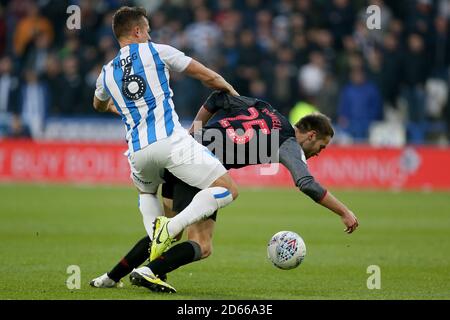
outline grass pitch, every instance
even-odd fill
[[[0,249],[2,260],[0,267],[0,299],[426,299],[450,299],[450,193],[400,193],[365,191],[340,191],[335,193],[354,210],[360,220],[360,228],[353,235],[347,235],[339,218],[294,189],[243,189],[237,201],[219,213],[214,240],[214,253],[210,258],[181,268],[170,274],[168,280],[179,292],[173,295],[157,294],[130,285],[128,278],[124,279],[125,287],[117,289],[96,289],[89,286],[90,279],[109,270],[145,232],[137,206],[137,194],[133,188],[51,185],[0,184]],[[287,271],[276,269],[266,259],[266,245],[271,236],[281,230],[291,230],[300,234],[307,244],[307,256],[299,268]],[[367,268],[372,265],[380,266],[381,273],[381,289],[368,290],[367,285]],[[81,289],[69,290],[66,286],[69,265],[78,265],[81,271]]]

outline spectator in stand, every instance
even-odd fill
[[[219,54],[217,50],[218,46],[218,42],[221,38],[221,30],[211,19],[211,13],[209,9],[203,5],[195,9],[195,21],[187,26],[185,32],[187,42],[192,50],[194,56],[198,57],[202,62],[211,64],[215,62],[215,60]]]
[[[380,88],[385,102],[391,106],[396,107],[397,103],[397,99],[399,91],[399,84],[401,77],[400,73],[402,62],[402,55],[399,49],[399,45],[397,39],[393,33],[387,33],[384,38],[382,52],[381,81],[382,84]]]
[[[69,56],[78,56],[82,54],[82,45],[79,33],[76,31],[68,31],[67,30],[64,44],[62,46],[59,51],[59,56],[63,59],[64,59]],[[100,51],[102,50],[104,45],[101,41],[101,39],[99,39],[99,43],[96,44],[96,45]],[[110,45],[107,49],[111,49]]]
[[[233,74],[237,65],[239,57],[239,50],[237,46],[237,42],[235,33],[230,32],[226,32],[223,37],[223,40],[221,44],[220,51],[222,54],[222,68],[226,71],[224,71],[226,75],[230,75],[225,78],[230,79],[231,74]]]
[[[241,31],[243,21],[242,20],[242,13],[234,8],[233,6],[229,6],[224,8],[220,8],[216,14],[214,20],[218,25],[224,33],[231,33],[236,34]]]
[[[63,80],[61,72],[61,64],[59,59],[57,55],[53,53],[48,56],[46,62],[45,68],[45,72],[42,77],[48,88],[49,94],[49,103],[48,114],[53,115],[59,116],[63,115],[63,108],[68,104],[62,100],[62,93],[65,89],[63,86]]]
[[[372,81],[377,87],[382,95],[384,102],[384,97],[382,87],[383,87],[382,70],[382,51],[377,47],[372,50],[367,58],[367,69],[366,67],[367,75],[368,79]]]
[[[28,139],[32,138],[32,136],[29,127],[23,123],[22,119],[21,119],[20,115],[16,114],[12,114],[11,121],[11,125],[10,125],[6,134],[6,137],[10,139]]]
[[[315,105],[314,101],[314,97],[306,97],[295,104],[289,113],[289,122],[293,125],[295,125],[299,120],[308,115],[318,111],[317,107]]]
[[[332,122],[336,122],[337,118],[337,105],[336,101],[338,101],[339,92],[339,88],[337,80],[334,77],[332,73],[327,73],[322,88],[319,92],[316,98],[316,104],[319,111],[324,114],[328,116],[332,121]]]
[[[20,122],[29,128],[33,138],[39,138],[42,136],[45,124],[45,120],[47,112],[49,100],[49,94],[47,86],[44,82],[39,80],[38,74],[33,70],[25,70],[25,84],[22,88],[21,98],[22,97],[20,112]]]
[[[407,103],[409,121],[411,121],[417,130],[422,130],[420,129],[425,119],[425,96],[424,87],[426,79],[427,79],[429,63],[426,56],[424,43],[422,37],[418,34],[411,34],[408,38],[408,47],[402,58],[402,65],[401,69],[402,94]]]
[[[62,69],[63,71],[61,85],[64,89],[60,94],[61,108],[63,114],[68,115],[79,115],[85,113],[91,107],[88,105],[83,106],[82,101],[82,96],[83,80],[78,71],[79,66],[79,62],[76,56],[68,56],[63,60],[62,65]]]
[[[431,44],[429,49],[431,61],[429,68],[429,75],[425,85],[426,99],[425,107],[427,119],[425,128],[427,136],[433,137],[439,142],[442,137],[446,135],[447,127],[444,113],[449,101],[449,84],[450,70],[449,66],[450,62],[450,35],[448,27],[448,20],[443,16],[438,16],[434,21],[434,30],[432,38],[427,41]]]
[[[325,59],[323,55],[320,51],[315,51],[310,54],[309,59],[309,63],[301,68],[299,72],[299,85],[302,95],[307,96],[316,96],[322,88],[325,79],[326,69],[326,64]]]
[[[0,58],[0,114],[4,114],[8,112],[17,111],[18,109],[18,102],[20,87],[20,79],[16,76],[14,71],[12,59],[8,56],[3,56],[5,57]]]
[[[251,80],[249,89],[250,91],[250,96],[261,100],[267,101],[268,99],[267,87],[265,82],[261,79],[259,78],[258,78]]]
[[[188,119],[193,119],[195,116],[195,112],[196,110],[191,107],[194,106],[201,106],[209,94],[209,90],[205,89],[201,84],[201,83],[189,77],[179,74],[174,73],[171,77],[171,85],[174,92],[179,92],[183,94],[173,95],[173,101],[176,106],[178,114],[181,120]]]
[[[338,77],[338,79],[341,83],[345,83],[348,79],[348,75],[350,72],[352,63],[351,60],[355,57],[360,55],[360,51],[355,40],[352,36],[347,36],[342,40],[343,48],[337,56],[335,67],[336,72]]]
[[[37,34],[46,34],[48,37],[50,42],[53,41],[54,34],[54,30],[52,25],[50,21],[39,13],[39,7],[33,2],[27,2],[27,16],[19,21],[16,27],[14,35],[14,51],[16,55],[21,56],[24,54],[27,47]]]
[[[307,39],[305,34],[300,32],[296,32],[292,37],[292,41],[291,46],[294,51],[294,53],[295,59],[294,59],[296,67],[299,68],[303,65],[307,63],[308,61],[309,48]]]
[[[7,55],[19,75],[29,69],[39,72],[37,84],[26,83],[25,78],[19,78],[20,93],[13,97],[23,102],[24,87],[38,88],[48,98],[37,101],[48,101],[50,114],[65,117],[90,115],[90,109],[86,107],[94,73],[98,66],[112,59],[117,53],[117,46],[111,35],[110,21],[112,13],[121,5],[143,5],[149,10],[152,39],[156,42],[170,44],[198,58],[207,65],[225,75],[241,95],[265,95],[286,117],[295,103],[311,96],[314,100],[313,106],[337,120],[337,95],[347,87],[352,70],[359,69],[367,72],[366,78],[377,87],[389,109],[389,115],[403,116],[400,102],[404,101],[410,118],[409,133],[420,133],[410,141],[429,142],[433,135],[426,135],[423,122],[429,122],[425,111],[430,109],[430,101],[439,106],[445,99],[438,99],[436,94],[425,94],[424,88],[440,89],[441,93],[449,88],[450,40],[449,35],[450,2],[446,0],[405,0],[397,1],[375,0],[243,0],[159,0],[155,1],[129,0],[70,1],[66,0],[0,0],[0,57]],[[174,76],[172,81],[177,108],[182,118],[188,121],[194,116],[192,106],[201,104],[209,92],[182,76]],[[81,6],[82,30],[67,30],[66,25],[67,14],[64,10],[72,3]],[[381,30],[366,30],[367,6],[373,4],[381,7]],[[6,91],[8,77],[3,76],[0,89]],[[5,95],[0,93],[0,106],[5,104]],[[18,107],[11,107],[20,111],[23,103],[18,101]]]
[[[46,64],[47,59],[50,54],[51,50],[51,39],[47,33],[37,33],[32,42],[28,45],[26,50],[25,50],[23,59],[22,59],[24,67],[36,71],[39,76],[45,72]]]
[[[411,7],[411,11],[408,16],[406,23],[407,28],[409,32],[414,32],[419,34],[426,39],[431,35],[433,23],[433,7],[432,0],[415,0],[415,6]]]
[[[101,6],[96,6],[97,2],[98,1],[80,0],[79,4],[82,9],[80,13],[82,14],[80,19],[83,27],[79,30],[70,30],[66,36],[66,37],[71,34],[76,33],[82,43],[89,45],[96,45],[98,40],[95,34],[95,30],[100,27],[100,23],[102,15],[97,12],[97,8],[101,8]],[[104,6],[103,8],[105,9],[108,7]],[[108,2],[103,2],[104,5]]]
[[[66,29],[66,24],[68,16],[66,12],[68,7],[73,4],[77,4],[72,0],[47,0],[39,1],[35,1],[38,5],[40,9],[41,14],[51,22],[53,30],[55,31],[53,40],[51,41],[53,46],[59,46],[63,43],[64,37],[64,32],[60,31]]]
[[[7,31],[6,20],[4,15],[5,11],[2,5],[0,3],[0,56],[2,56],[5,54],[7,41]]]
[[[277,63],[274,67],[272,72],[273,74],[272,78],[267,81],[269,85],[269,94],[271,103],[283,114],[288,114],[291,107],[292,107],[299,97],[299,93],[297,81],[297,69],[293,65],[286,63]]]
[[[278,17],[274,19],[270,11],[268,10],[261,10],[256,13],[257,19],[257,24],[255,32],[256,37],[256,41],[259,47],[266,53],[268,53],[276,50],[277,44],[273,36],[273,33],[277,34],[278,43],[287,44],[289,35],[288,21],[287,17]]]
[[[248,28],[253,28],[257,24],[256,17],[255,13],[260,10],[267,9],[268,5],[268,1],[260,0],[247,0],[243,1],[235,1],[240,3],[237,4],[240,11],[242,12],[243,16],[243,28],[247,29]],[[283,1],[279,1],[277,2],[281,2]]]
[[[450,98],[448,98],[446,107],[445,107],[443,112],[445,124],[446,124],[447,135],[447,139],[450,140]]]
[[[340,127],[357,141],[363,141],[368,138],[368,130],[372,121],[378,121],[383,119],[383,109],[381,96],[376,86],[371,82],[367,80],[364,72],[361,68],[356,68],[351,71],[350,81],[343,89],[339,98],[338,115],[338,123]]]
[[[297,79],[298,70],[294,62],[295,54],[291,47],[286,45],[277,49],[276,54],[272,59],[277,62],[275,65],[271,65],[269,70],[266,82],[268,84],[270,100],[273,105],[281,112],[288,114],[290,109],[299,98],[299,93]]]
[[[325,10],[323,6],[324,1],[320,2],[321,1],[309,0],[296,0],[294,4],[294,12],[297,12],[303,16],[305,21],[304,24],[306,28],[310,28],[318,26],[323,26],[325,25],[323,17],[323,13]]]
[[[114,35],[111,26],[112,22],[113,12],[107,12],[103,17],[101,26],[96,30],[96,38],[99,43],[101,39],[105,37],[108,37],[112,39],[114,38]],[[117,45],[115,43],[113,40],[114,43],[113,47]]]
[[[103,64],[99,63],[92,66],[86,73],[81,75],[83,83],[82,90],[83,90],[80,94],[82,98],[81,103],[83,107],[82,113],[87,115],[98,116],[93,108],[85,108],[85,106],[89,106],[92,101],[92,92],[95,91],[96,83],[98,76],[102,70]],[[108,114],[112,117],[116,115]]]
[[[340,40],[346,36],[352,34],[354,25],[355,18],[356,18],[354,10],[349,0],[332,0],[328,7],[326,9],[325,13],[327,20],[327,26],[329,30],[333,33],[333,38],[337,40],[337,49],[343,48],[342,47]]]
[[[355,41],[357,46],[364,57],[367,60],[370,55],[374,49],[377,45],[375,39],[371,37],[371,33],[368,31],[370,31],[367,27],[365,22],[361,21],[357,21],[355,25],[355,30],[353,34],[353,38]]]
[[[431,40],[431,54],[433,65],[432,75],[435,77],[446,80],[448,80],[449,75],[450,55],[450,37],[449,20],[443,16],[437,16],[434,22],[434,29],[435,31]]]
[[[14,74],[12,61],[10,57],[6,56],[0,58],[0,137],[6,134],[9,130],[11,118],[11,114],[14,112],[18,112],[19,106],[18,107],[19,100],[18,102],[20,88],[19,85],[19,78]]]
[[[437,8],[437,12],[443,17],[447,19],[450,19],[450,2],[447,0],[438,0]]]
[[[255,35],[251,29],[245,29],[240,33],[239,38],[239,56],[237,64],[236,77],[236,85],[235,87],[238,92],[244,94],[249,92],[249,87],[250,81],[258,77],[260,73],[259,72],[262,65],[263,58],[263,54],[261,50],[256,43]]]

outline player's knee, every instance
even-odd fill
[[[230,177],[230,179],[226,187],[231,194],[234,201],[238,196],[239,194],[237,185]]]
[[[222,189],[229,194],[231,194],[231,199],[228,200],[231,201],[235,200],[238,196],[239,194],[238,189],[236,184],[232,183],[231,185],[223,188]]]
[[[235,200],[238,196],[239,194],[238,189],[236,184],[233,180],[229,175],[228,173],[227,173],[215,181],[211,186],[212,187],[221,187],[226,189],[232,196],[232,200]]]
[[[218,209],[223,208],[229,204],[234,200],[232,192],[227,188],[225,187],[212,187],[197,193],[199,194],[203,192],[205,193],[203,194],[208,194],[209,199],[211,199],[215,200],[215,208],[210,208],[214,210],[214,211]],[[211,206],[213,205],[212,201],[211,203],[210,201]]]

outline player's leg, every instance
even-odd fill
[[[176,292],[175,288],[169,284],[160,280],[160,278],[182,266],[208,257],[212,252],[212,238],[215,222],[212,218],[207,220],[198,222],[188,227],[188,240],[179,244],[175,245],[147,265],[134,270],[130,275],[130,280],[132,284],[146,287],[155,292]]]
[[[163,275],[173,271],[182,266],[208,257],[212,251],[212,238],[215,222],[212,218],[207,220],[198,222],[188,227],[188,240],[172,247],[156,259],[150,262],[147,266],[156,276]]]
[[[128,274],[135,268],[145,262],[149,255],[148,250],[150,243],[150,239],[148,235],[138,241],[128,253],[108,272],[98,277],[91,280],[90,285],[94,287],[101,288],[110,288],[115,287],[119,284],[121,279]]]
[[[147,265],[156,276],[164,275],[182,266],[208,257],[212,252],[212,239],[215,223],[215,221],[211,219],[206,219],[208,220],[198,222],[188,227],[187,231],[188,235],[188,240],[172,247],[156,259],[152,261]]]
[[[165,217],[172,218],[176,216],[177,214],[177,212],[172,209],[173,207],[173,199],[171,198],[167,198],[163,196],[162,201],[163,202],[164,214]],[[175,241],[180,241],[183,235],[183,231],[182,231],[175,237]],[[148,251],[150,250],[150,247],[149,246]]]
[[[195,242],[200,246],[201,256],[202,259],[210,255],[212,251],[212,236],[217,216],[217,211],[207,219],[198,222],[189,226],[186,230],[188,240]],[[172,207],[175,212],[182,212],[192,201],[192,200],[201,190],[186,184],[178,179],[173,179],[172,181],[173,189],[172,187],[173,193]]]
[[[163,177],[164,167],[167,163],[167,159],[170,149],[163,143],[158,141],[136,152],[130,153],[128,157],[131,172],[130,176],[139,193],[139,209],[142,215],[145,228],[151,240],[153,236],[153,223],[158,216],[163,216],[164,214],[160,201],[157,196],[156,193],[160,184],[164,182]]]
[[[129,252],[108,272],[94,279],[90,282],[91,286],[103,288],[107,288],[116,287],[120,280],[142,264],[149,258],[149,253],[151,242],[148,235],[137,242]],[[161,187],[162,192],[164,213],[168,218],[175,216],[176,212],[172,210],[173,206],[174,181],[174,177],[166,174],[164,178],[166,182]],[[142,210],[145,206],[142,206],[142,201],[140,201],[139,206]],[[162,280],[165,281],[165,276],[161,275]],[[181,238],[182,234],[180,232],[178,240]]]
[[[131,282],[137,285],[142,285],[147,287],[154,291],[168,291],[165,287],[161,287],[152,280],[147,283],[142,279],[142,275],[149,274],[160,277],[184,265],[197,261],[210,255],[212,250],[212,236],[215,224],[216,214],[214,214],[206,220],[200,221],[192,225],[187,228],[188,237],[188,241],[176,245],[165,251],[162,255],[145,266],[134,270],[130,277]],[[173,180],[168,177],[174,184],[173,191],[173,196],[172,207],[175,212],[180,212],[188,206],[200,189],[188,185],[178,179]]]
[[[191,203],[182,211],[178,215],[171,219],[163,217],[156,219],[154,231],[155,241],[152,242],[150,260],[153,260],[162,254],[170,245],[177,234],[187,227],[210,216],[217,210],[224,207],[233,201],[238,196],[237,187],[219,160],[205,147],[196,142],[191,136],[175,139],[168,164],[167,169],[183,182],[203,190],[196,194]]]
[[[156,218],[164,215],[163,209],[159,200],[156,194],[140,192],[139,195],[139,199],[138,206],[140,211],[142,215],[144,226],[147,233],[151,241],[153,234],[153,224]]]
[[[154,148],[158,148],[157,142],[155,144],[147,147],[134,153],[130,154],[128,158],[131,171],[130,175],[135,185],[139,192],[138,204],[148,236],[142,239],[130,250],[110,272],[104,274],[94,279],[90,282],[91,286],[102,288],[109,287],[115,287],[122,277],[126,275],[142,263],[147,259],[149,248],[153,234],[153,224],[156,217],[164,215],[161,204],[156,195],[159,184],[163,182],[162,176],[164,169],[160,167],[166,164],[163,161],[164,155],[164,151],[169,149],[161,146],[158,154]]]
[[[196,223],[188,227],[187,234],[189,241],[195,242],[200,245],[201,253],[201,259],[205,259],[211,255],[213,251],[213,245],[212,241],[215,224],[215,220],[210,218],[209,219],[202,221]]]
[[[91,281],[91,285],[95,287],[116,287],[120,280],[142,264],[149,258],[149,253],[151,242],[148,235],[138,241],[128,253],[107,273]],[[172,218],[176,213],[171,210],[172,199],[163,198],[165,215]],[[162,274],[161,279],[165,281],[165,276]],[[181,237],[182,234],[178,235]]]
[[[120,281],[123,277],[130,273],[133,269],[139,266],[147,260],[149,256],[149,251],[151,244],[151,240],[149,234],[152,234],[153,222],[156,217],[163,214],[161,208],[160,202],[156,203],[157,199],[154,195],[141,193],[139,196],[139,206],[143,219],[145,228],[148,234],[136,243],[130,251],[108,272],[90,281],[90,285],[94,287],[103,288],[108,288],[115,287],[119,284],[121,286]]]
[[[227,172],[211,184],[211,186],[198,192],[187,207],[177,215],[171,219],[167,226],[168,235],[175,235],[177,234],[190,225],[194,223],[202,220],[208,217],[217,210],[226,206],[237,197],[237,187]]]
[[[90,285],[94,287],[105,288],[115,287],[120,283],[120,279],[127,275],[135,268],[145,262],[149,255],[149,249],[151,245],[151,238],[153,231],[153,223],[158,216],[164,215],[160,202],[155,194],[145,193],[140,192],[139,195],[139,208],[143,218],[144,226],[147,232],[147,236],[138,241],[132,249],[108,272],[90,281]]]

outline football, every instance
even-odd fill
[[[306,246],[303,240],[297,233],[290,231],[281,231],[272,236],[268,244],[267,251],[269,260],[277,267],[284,270],[287,270],[295,268],[299,266],[303,260],[306,254]]]

